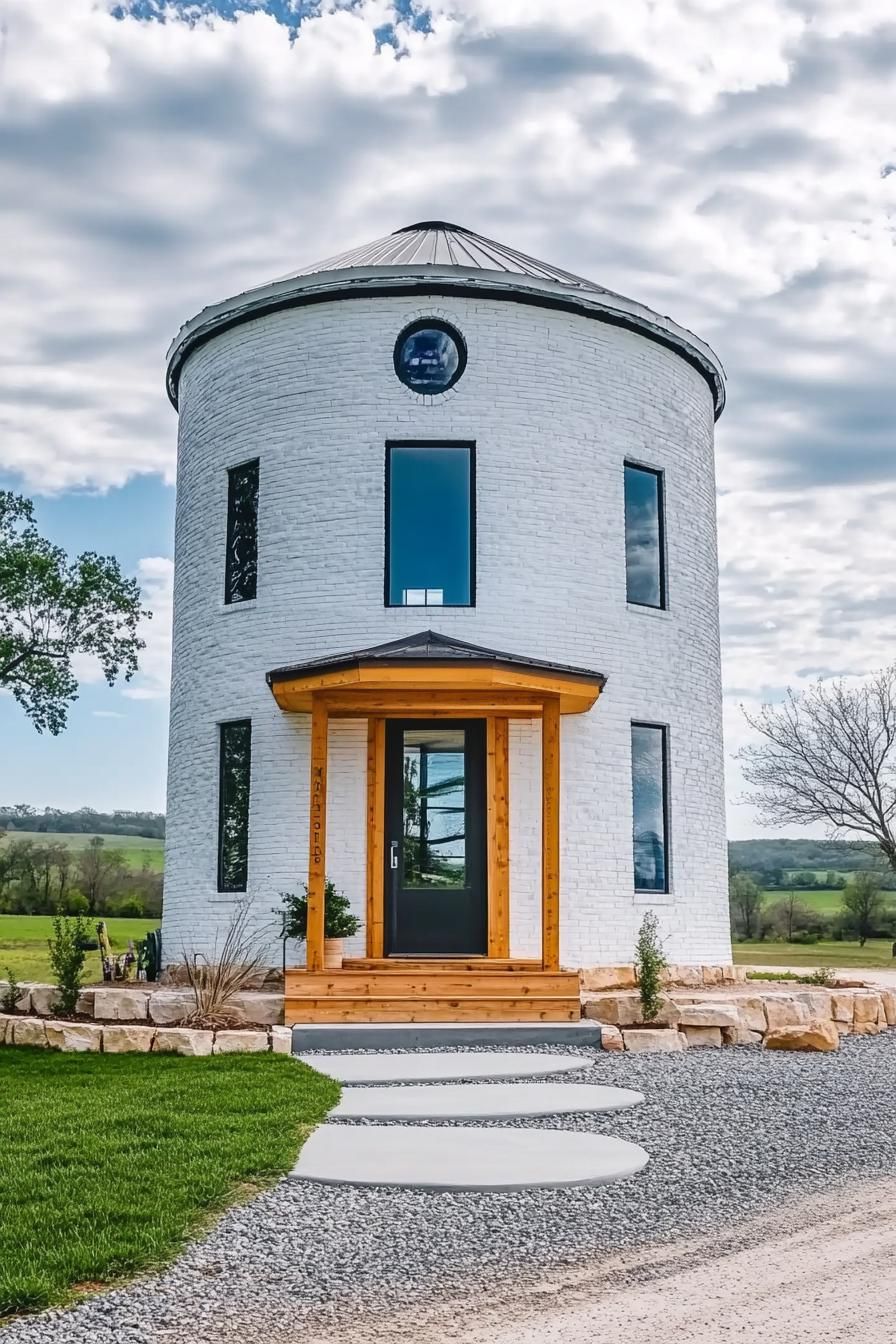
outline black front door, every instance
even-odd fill
[[[485,811],[485,721],[413,721],[386,722],[385,871],[386,920],[385,935],[387,955],[406,957],[484,955],[487,951],[487,873]]]

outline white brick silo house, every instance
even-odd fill
[[[713,434],[724,400],[723,373],[714,352],[689,332],[638,304],[454,225],[429,221],[206,309],[182,328],[169,353],[168,390],[179,413],[173,655],[164,936],[167,951],[210,948],[246,895],[263,921],[283,891],[310,882],[307,967],[288,976],[288,1020],[448,1016],[459,972],[468,977],[464,1015],[570,1017],[572,982],[559,969],[628,962],[645,910],[657,911],[670,961],[729,962]],[[348,894],[364,924],[341,973],[323,972],[323,875]]]

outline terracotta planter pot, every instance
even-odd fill
[[[324,939],[324,965],[325,969],[341,969],[343,965],[343,940],[339,938]]]

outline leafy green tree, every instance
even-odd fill
[[[71,561],[62,549],[41,536],[35,526],[32,501],[8,491],[0,491],[0,686],[9,690],[38,730],[58,734],[66,725],[68,707],[77,698],[78,682],[72,665],[76,654],[96,657],[110,687],[120,675],[129,680],[137,670],[138,654],[145,644],[136,634],[140,618],[152,614],[140,605],[140,590],[135,580],[124,577],[116,559],[86,552]]]
[[[748,941],[753,941],[759,937],[760,929],[760,918],[762,910],[764,895],[762,890],[750,874],[745,872],[734,872],[729,881],[729,903],[732,926],[736,935]]]
[[[880,927],[880,923],[885,914],[884,899],[878,876],[872,871],[856,872],[843,891],[843,910],[847,922],[854,930],[862,948],[870,936]]]

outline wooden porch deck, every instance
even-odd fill
[[[359,959],[347,962],[342,970],[314,972],[298,969],[287,970],[285,990],[285,1020],[288,1026],[303,1023],[475,1021],[480,1022],[530,1021],[571,1022],[580,1019],[579,979],[576,971],[544,971],[538,962],[482,959],[453,961],[384,961],[380,959]]]

